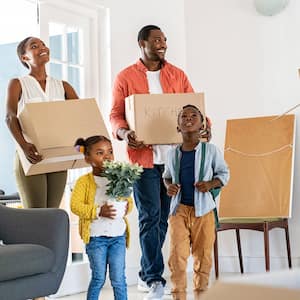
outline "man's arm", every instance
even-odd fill
[[[112,126],[113,132],[114,137],[120,140],[125,140],[130,148],[136,149],[144,147],[143,141],[137,141],[136,138],[135,132],[129,129],[129,127],[125,117],[125,98],[129,95],[124,91],[127,90],[127,85],[126,81],[121,79],[121,75],[118,75],[115,81],[115,83],[113,88],[113,92],[112,107],[110,115],[110,121]]]
[[[120,78],[122,76],[118,75],[115,80],[114,86],[113,89],[112,102],[112,106],[110,114],[110,120],[113,132],[113,136],[118,139],[124,139],[126,131],[124,130],[129,130],[129,127],[127,122],[125,118],[125,98],[129,95],[125,94],[126,82]],[[118,131],[119,129],[123,129],[119,132]]]

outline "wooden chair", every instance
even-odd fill
[[[269,231],[275,228],[281,228],[285,230],[286,245],[287,249],[288,264],[289,268],[292,268],[291,255],[289,235],[288,224],[288,219],[286,218],[281,219],[277,218],[278,219],[229,219],[220,220],[220,227],[216,231],[216,237],[214,246],[215,275],[217,279],[219,276],[218,251],[218,232],[229,230],[235,230],[236,232],[237,246],[239,257],[240,272],[244,273],[242,253],[240,235],[240,230],[245,229],[258,231],[262,231],[264,234],[264,243],[265,261],[265,265],[266,271],[270,271],[269,240]]]

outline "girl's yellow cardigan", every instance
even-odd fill
[[[82,176],[78,179],[72,192],[71,201],[71,211],[75,214],[79,216],[79,233],[82,239],[85,244],[89,243],[90,237],[90,222],[97,218],[96,214],[96,210],[98,206],[95,202],[96,184],[92,172]],[[128,219],[124,217],[126,224],[126,246],[128,249],[129,245],[130,233]],[[133,202],[131,197],[127,197],[128,205],[128,209],[127,214],[131,211],[133,207]]]

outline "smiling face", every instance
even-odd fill
[[[113,152],[113,150],[111,142],[106,140],[102,140],[98,142],[90,146],[89,146],[87,154],[85,155],[85,159],[87,163],[88,163],[92,166],[94,175],[99,175],[103,170],[103,163],[106,159],[110,161],[114,159]]]
[[[44,64],[48,62],[50,58],[49,56],[50,52],[49,49],[42,40],[41,40],[37,38],[33,37],[29,39],[28,39],[23,48],[23,52],[21,55],[21,61],[25,63],[29,66],[36,66],[42,64]]]
[[[204,124],[203,123],[203,117],[202,115],[196,107],[191,106],[187,106],[183,108],[183,110],[179,113],[178,118],[178,128],[177,126],[178,131],[182,133],[182,134],[187,133],[192,133],[196,132],[199,133],[201,129],[203,129]]]
[[[155,61],[160,61],[160,62],[164,61],[165,55],[167,49],[166,38],[164,34],[161,30],[151,30],[147,40],[141,40],[140,39],[139,44],[142,50],[144,60]]]

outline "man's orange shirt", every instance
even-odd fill
[[[144,94],[149,93],[149,87],[146,73],[148,70],[142,62],[139,59],[137,62],[121,71],[116,77],[113,89],[112,110],[111,108],[110,119],[113,131],[113,135],[117,138],[117,130],[120,128],[129,128],[125,116],[125,98],[134,94]],[[163,93],[189,93],[194,92],[192,87],[185,73],[180,69],[165,61],[160,71],[160,82],[162,87]],[[139,164],[146,168],[153,168],[153,154],[152,147],[150,146],[138,150],[127,147],[128,155],[130,162]]]

